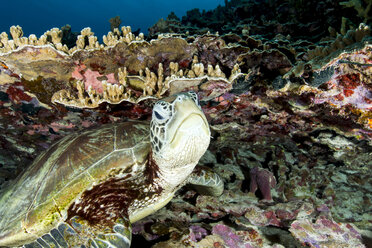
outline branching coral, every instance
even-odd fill
[[[106,46],[113,46],[121,42],[129,43],[132,41],[140,41],[144,39],[144,36],[141,32],[137,37],[132,33],[130,27],[122,27],[120,32],[118,28],[116,28],[103,37],[104,44],[99,44],[98,40],[90,28],[84,28],[77,37],[76,46],[69,49],[66,44],[62,44],[63,34],[62,29],[54,28],[46,32],[38,39],[33,33],[28,37],[22,37],[23,33],[21,26],[12,26],[10,29],[12,39],[9,38],[6,32],[2,32],[0,35],[0,53],[6,53],[19,48],[30,45],[37,46],[49,44],[54,46],[58,50],[62,51],[69,54],[72,54],[78,50],[85,49],[102,49]]]
[[[350,0],[346,2],[340,2],[339,4],[346,7],[353,7],[357,12],[359,17],[363,19],[363,22],[367,23],[367,21],[371,19],[371,17],[369,13],[371,9],[372,5],[372,1],[370,0],[364,0],[366,6],[363,6],[363,4],[361,0]]]
[[[116,16],[114,17],[109,19],[111,30],[113,33],[114,31],[114,30],[120,26],[121,22],[120,16]]]
[[[331,43],[327,46],[318,46],[314,49],[309,51],[308,54],[308,59],[310,60],[314,59],[318,60],[325,57],[330,54],[334,52],[340,51],[340,50],[345,48],[358,42],[361,42],[364,38],[369,39],[367,38],[371,36],[371,28],[365,24],[361,23],[357,29],[353,30],[348,30],[345,35],[337,35],[336,39]]]
[[[113,104],[117,104],[123,101],[137,103],[149,98],[160,98],[167,93],[170,94],[178,93],[186,88],[197,86],[203,82],[205,83],[212,80],[221,80],[226,84],[230,84],[238,76],[242,74],[237,64],[231,72],[231,76],[228,80],[218,65],[214,68],[211,64],[206,71],[202,63],[198,63],[197,57],[194,58],[191,68],[184,71],[180,69],[178,63],[172,62],[169,64],[170,75],[165,78],[163,64],[159,63],[157,73],[151,71],[146,67],[145,71],[140,70],[139,75],[129,75],[126,67],[118,69],[117,74],[118,82],[113,79],[110,83],[106,80],[100,81],[96,78],[102,77],[98,72],[86,71],[83,76],[77,73],[76,78],[79,79],[74,86],[76,92],[71,92],[65,89],[59,91],[54,94],[52,98],[52,102],[59,103],[67,106],[71,106],[81,108],[94,108],[103,102],[107,102]],[[90,75],[89,77],[84,75]]]

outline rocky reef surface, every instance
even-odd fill
[[[133,225],[134,237],[133,246],[143,244],[157,248],[166,247],[367,247],[372,241],[372,111],[372,51],[370,19],[367,14],[363,23],[356,25],[343,25],[339,31],[329,27],[320,31],[316,29],[299,38],[299,32],[264,35],[279,20],[255,25],[242,23],[224,34],[210,27],[221,27],[218,23],[209,25],[209,33],[196,28],[194,33],[185,28],[176,29],[179,34],[164,33],[151,40],[141,34],[135,36],[129,27],[116,28],[103,38],[104,43],[100,45],[90,28],[83,29],[74,42],[68,41],[69,30],[53,28],[38,38],[33,35],[24,38],[21,27],[11,26],[10,35],[4,32],[0,34],[0,186],[5,187],[42,151],[59,139],[72,132],[110,122],[120,122],[130,119],[150,119],[152,104],[159,98],[178,92],[192,90],[198,93],[202,107],[208,119],[212,132],[211,146],[199,164],[211,167],[225,180],[225,191],[221,197],[200,196],[191,188],[185,187],[165,208]],[[229,6],[235,13],[250,12],[241,1],[229,1],[230,6],[241,2],[238,7]],[[349,24],[359,19],[346,17],[338,20]],[[192,24],[190,12],[184,21]],[[292,30],[289,21],[283,30]],[[303,16],[302,22],[308,21],[309,16]],[[299,1],[305,5],[315,3]],[[323,3],[335,5],[331,0]],[[228,23],[237,24],[233,19]]]

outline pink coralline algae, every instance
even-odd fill
[[[371,62],[372,50],[369,44],[365,48],[355,51],[342,53],[337,57],[321,68],[319,73],[327,71],[335,71],[331,77],[323,86],[324,90],[317,90],[316,95],[313,100],[313,104],[328,104],[335,109],[341,109],[340,114],[352,113],[359,116],[358,122],[366,127],[367,129],[372,130],[372,117],[370,113],[372,109],[372,90],[371,79],[372,71],[370,66]]]
[[[101,94],[103,93],[103,88],[101,79],[105,78],[107,82],[113,84],[118,83],[114,76],[114,74],[112,73],[105,75],[100,74],[98,71],[94,71],[88,68],[83,64],[78,64],[75,69],[72,73],[71,76],[75,79],[80,80],[84,82],[85,89],[87,92],[90,88],[96,91]]]
[[[296,239],[297,239],[304,245],[315,248],[326,247],[330,248],[343,247],[347,247],[360,248],[365,247],[361,241],[361,235],[355,229],[351,224],[337,223],[332,220],[328,219],[321,215],[314,223],[307,219],[297,220],[292,223],[289,230]]]
[[[246,219],[248,219],[250,223],[251,223],[256,226],[270,226],[268,225],[275,226],[282,226],[281,222],[280,221],[277,217],[275,213],[275,211],[266,211],[262,210],[258,207],[252,206],[245,214]]]
[[[217,224],[217,225],[213,227],[212,233],[217,235],[221,237],[224,240],[226,247],[231,248],[254,248],[251,244],[244,242],[241,236],[237,235],[231,228],[225,225],[219,224]]]
[[[268,170],[257,167],[255,167],[250,170],[250,178],[251,182],[250,183],[250,191],[251,193],[255,193],[257,189],[259,189],[263,196],[264,200],[268,201],[272,201],[271,190],[273,188],[275,188],[276,184],[276,180],[272,172],[268,171]]]
[[[194,225],[190,227],[190,240],[194,242],[197,242],[201,240],[208,235],[207,230],[199,226],[195,225]]]
[[[312,204],[308,203],[304,203],[298,202],[293,201],[288,203],[279,203],[275,205],[269,207],[265,210],[261,209],[256,206],[251,206],[246,212],[244,216],[252,224],[256,226],[268,226],[287,227],[289,222],[296,220],[299,216],[303,217],[308,216],[313,213],[313,208]]]
[[[369,85],[365,85],[361,82],[359,74],[343,74],[345,75],[340,75],[327,82],[328,91],[318,95],[314,100],[314,103],[322,103],[328,100],[332,104],[339,107],[349,104],[360,109],[372,110],[372,94]]]

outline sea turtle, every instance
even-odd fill
[[[70,135],[65,137],[38,156],[30,167],[5,191],[0,199],[0,247],[18,246],[31,247],[130,247],[131,239],[131,224],[161,208],[169,202],[179,188],[187,183],[195,184],[201,191],[217,196],[223,192],[223,183],[217,174],[205,168],[193,169],[206,150],[210,141],[210,133],[209,126],[199,104],[196,92],[185,92],[160,100],[154,105],[151,123],[136,121],[103,125],[98,128],[85,131],[77,135]]]

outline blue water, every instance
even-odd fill
[[[122,25],[131,26],[133,31],[141,28],[142,33],[147,33],[148,28],[154,24],[161,18],[166,18],[171,11],[174,11],[178,17],[185,15],[187,10],[194,8],[205,9],[207,10],[212,9],[219,5],[224,5],[224,0],[124,0],[120,1],[108,0],[66,0],[62,1],[50,0],[4,0],[1,7],[1,13],[0,32],[5,31],[9,33],[9,27],[13,25],[20,25],[23,29],[25,37],[32,33],[39,36],[48,30],[54,27],[61,27],[67,24],[72,25],[72,31],[79,31],[85,27],[91,27],[96,36],[100,38],[110,30],[110,26],[109,19],[118,15],[121,17]]]

